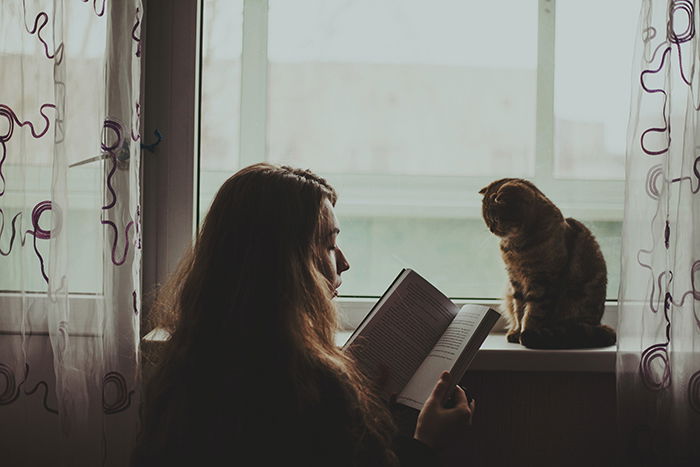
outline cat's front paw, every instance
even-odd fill
[[[520,331],[509,331],[506,335],[507,341],[510,343],[520,343]]]

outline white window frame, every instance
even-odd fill
[[[151,135],[158,128],[165,137],[156,155],[146,155],[143,162],[144,310],[149,304],[149,293],[171,273],[196,234],[200,186],[212,191],[219,189],[198,178],[199,148],[197,133],[199,110],[202,0],[144,0],[146,7],[146,40],[144,127],[142,135]],[[554,78],[555,0],[538,0],[538,23],[537,108],[535,118],[535,181],[544,192],[556,194],[555,200],[567,216],[604,221],[621,221],[623,217],[624,180],[582,180],[554,178]],[[480,204],[464,206],[465,193],[474,193],[491,181],[493,177],[433,177],[401,176],[401,184],[395,184],[399,176],[377,175],[349,175],[334,177],[334,185],[344,199],[338,215],[400,216],[406,214],[431,218],[481,218]],[[269,0],[244,0],[243,8],[239,167],[266,159],[266,145],[268,69],[267,53]],[[338,302],[346,327],[351,328],[368,312],[376,298],[339,297]],[[605,322],[616,326],[616,300],[606,303]],[[497,306],[499,299],[478,302]],[[369,186],[374,190],[371,199],[364,194]],[[390,187],[378,197],[377,187]],[[148,10],[159,12],[149,20]]]

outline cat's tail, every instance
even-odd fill
[[[522,332],[520,338],[521,344],[528,348],[539,349],[565,349],[606,347],[616,344],[616,335],[615,330],[608,326],[600,324],[592,324],[577,322],[567,322],[536,329],[527,329]]]

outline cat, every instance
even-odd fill
[[[501,239],[500,248],[510,282],[504,303],[505,315],[509,325],[507,340],[531,348],[551,349],[604,347],[615,344],[616,336],[614,329],[599,322],[603,314],[607,282],[606,264],[598,244],[590,230],[574,218],[564,218],[559,208],[531,182],[517,178],[504,178],[491,183],[478,192],[483,195],[482,214],[488,229]]]

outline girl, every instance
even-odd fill
[[[337,320],[333,299],[349,264],[336,242],[341,229],[333,211],[337,196],[328,182],[309,171],[258,163],[239,171],[223,184],[213,202],[195,244],[161,294],[153,316],[172,333],[147,388],[142,431],[132,459],[135,466],[214,465],[390,466],[435,465],[440,443],[469,425],[473,408],[461,388],[449,388],[446,374],[437,382],[433,395],[420,413],[413,438],[400,438],[386,405],[375,394],[372,384],[357,371],[355,363],[334,344]],[[440,403],[445,393],[453,389],[455,402],[448,409]]]

